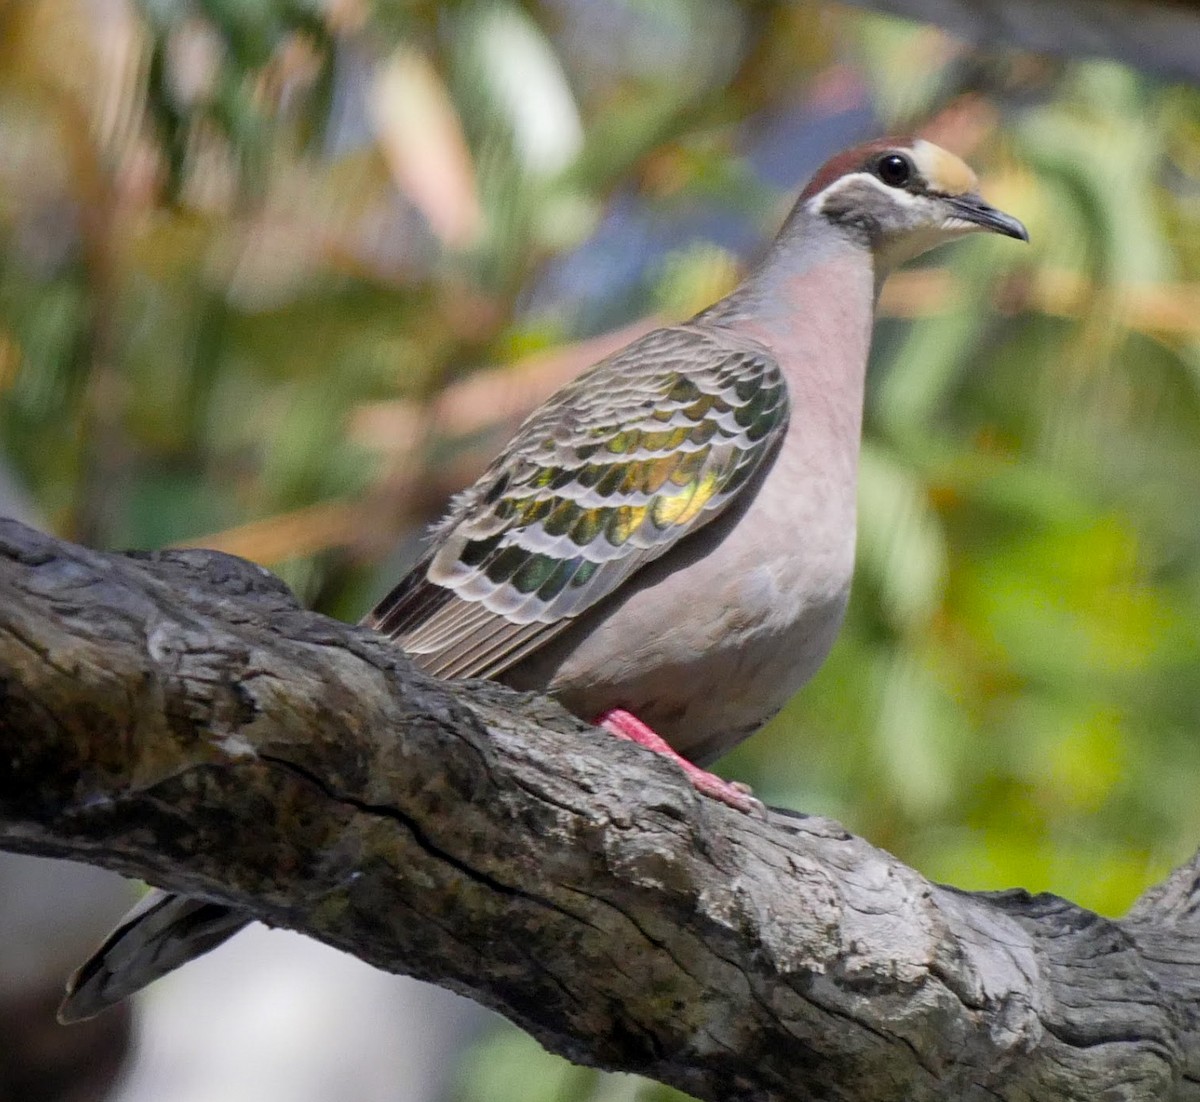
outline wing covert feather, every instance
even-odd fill
[[[777,365],[764,350],[693,327],[679,326],[652,332],[592,368],[558,392],[525,421],[506,450],[473,485],[455,498],[445,519],[432,529],[432,545],[420,563],[364,621],[391,636],[423,666],[440,676],[493,676],[561,631],[571,619],[617,589],[626,578],[724,510],[781,441],[789,414],[787,386]]]

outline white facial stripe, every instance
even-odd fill
[[[815,213],[822,213],[828,198],[837,194],[849,187],[854,187],[865,183],[874,188],[887,197],[888,201],[899,207],[915,208],[927,202],[923,197],[913,195],[901,188],[897,188],[886,185],[873,174],[863,171],[848,174],[837,179],[822,191],[809,200],[809,209]]]

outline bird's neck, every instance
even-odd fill
[[[844,388],[861,393],[878,289],[872,250],[860,239],[801,209],[794,212],[764,258],[737,290],[702,313],[698,319],[709,325],[727,327],[766,346],[786,373],[794,396],[812,386]]]
[[[793,215],[761,264],[736,291],[696,319],[763,346],[777,362],[787,381],[791,406],[790,424],[776,464],[789,473],[784,484],[800,486],[801,492],[826,502],[852,532],[866,372],[876,297],[875,274],[871,250],[832,226],[805,226]]]
[[[797,590],[844,587],[853,565],[856,495],[866,370],[876,297],[874,267],[870,249],[836,230],[799,225],[794,214],[760,265],[737,291],[701,315],[700,321],[728,332],[731,341],[756,343],[771,355],[787,379],[790,402],[789,424],[756,503],[763,515],[780,519],[790,539],[802,531],[806,549],[806,579]]]

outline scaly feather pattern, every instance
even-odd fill
[[[748,341],[687,325],[656,330],[590,369],[531,414],[507,449],[472,486],[455,498],[424,559],[365,621],[396,639],[423,667],[440,676],[494,676],[553,636],[575,616],[616,590],[633,572],[723,511],[777,447],[788,419],[788,392],[779,368],[765,350]]]

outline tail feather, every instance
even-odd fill
[[[179,966],[221,944],[251,921],[245,914],[216,903],[152,890],[126,915],[98,949],[72,976],[57,1015],[63,1023],[89,1019]]]

